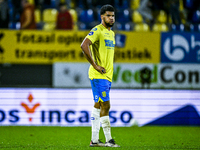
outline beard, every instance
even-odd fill
[[[115,24],[113,23],[111,24],[106,22],[104,18],[104,22],[107,27],[111,27]]]

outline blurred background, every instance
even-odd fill
[[[60,3],[64,3],[71,15],[73,19],[73,30],[87,30],[92,28],[96,24],[100,23],[100,16],[99,12],[102,5],[106,4],[110,4],[114,6],[116,10],[116,23],[113,29],[115,30],[134,31],[199,31],[200,15],[200,2],[197,0],[167,0],[165,1],[153,0],[100,0],[38,0],[28,0],[28,2],[34,6],[35,20],[37,24],[37,29],[45,29],[43,30],[55,29],[56,20],[57,15],[61,9]],[[16,29],[20,29],[20,17],[23,11],[23,7],[21,4],[21,0],[1,0],[1,22],[5,22],[4,27],[2,24],[0,28]]]

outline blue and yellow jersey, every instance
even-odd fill
[[[104,74],[99,73],[98,71],[93,68],[93,66],[90,66],[89,71],[89,78],[92,79],[106,79],[112,82],[113,72],[114,51],[115,43],[114,32],[111,30],[106,29],[102,24],[98,24],[100,25],[95,26],[86,37],[87,38],[92,42],[92,45],[90,47],[92,54],[92,56],[96,64],[105,68],[106,69],[106,73]]]

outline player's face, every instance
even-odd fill
[[[114,12],[108,11],[107,10],[103,16],[102,14],[102,19],[106,26],[108,27],[112,27],[113,26],[115,21],[115,17]]]

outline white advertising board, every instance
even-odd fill
[[[114,69],[112,87],[115,88],[177,88],[186,89],[184,88],[193,89],[200,89],[200,64],[129,64],[119,63],[114,65]],[[65,87],[72,88],[70,87],[87,88],[91,88],[90,83],[88,77],[88,73],[89,63],[74,63],[76,64],[68,63],[55,63],[53,66],[53,87]]]
[[[77,88],[86,87],[90,87],[90,82],[88,78],[88,70],[90,65],[88,64],[90,63],[54,63],[53,66],[53,86],[56,87],[79,87]]]
[[[34,89],[30,88],[0,88],[0,125],[34,125],[43,126],[41,125],[50,126],[54,125],[59,126],[90,126],[91,124],[90,120],[91,112],[93,105],[93,100],[92,93],[91,89],[44,89],[38,88]],[[134,119],[138,122],[139,126],[143,126],[153,121],[163,117],[176,111],[184,107],[189,105],[194,108],[196,113],[200,114],[200,90],[130,90],[123,90],[111,89],[110,98],[111,96],[110,122],[112,126],[130,126],[133,119]],[[199,121],[199,117],[193,119]]]

